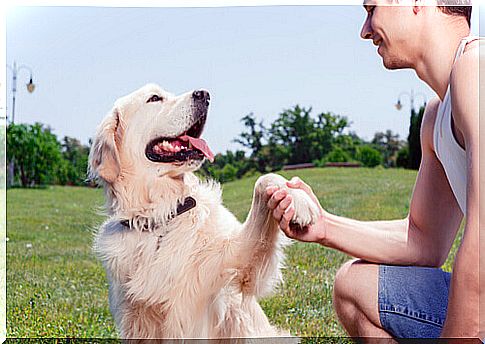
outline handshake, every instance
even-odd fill
[[[289,238],[305,242],[313,242],[323,244],[325,239],[325,228],[324,221],[326,212],[321,206],[310,186],[305,183],[298,177],[293,177],[290,181],[286,181],[286,187],[271,185],[266,188],[266,193],[268,197],[268,206],[272,211],[273,218],[278,222],[281,229]],[[295,202],[295,198],[305,197],[311,200],[309,209],[297,209],[302,202]]]

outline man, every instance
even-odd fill
[[[299,229],[289,225],[294,212],[290,197],[284,188],[268,187],[269,205],[273,209],[273,215],[287,236],[301,241],[318,243],[344,252],[359,259],[346,263],[336,274],[334,289],[334,306],[339,319],[351,337],[404,337],[409,338],[462,337],[479,338],[479,280],[478,247],[479,243],[478,174],[478,41],[468,38],[470,31],[471,6],[447,7],[420,1],[407,1],[396,6],[388,0],[374,0],[363,3],[368,14],[361,32],[362,38],[372,40],[387,69],[411,68],[435,91],[438,98],[428,102],[423,119],[421,133],[422,160],[411,201],[409,214],[405,219],[388,221],[359,221],[330,214],[322,208],[319,221],[309,228]],[[454,263],[452,275],[438,269],[445,262],[464,215],[466,219],[464,234]],[[310,187],[296,177],[287,186],[304,190],[318,203]]]

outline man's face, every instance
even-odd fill
[[[362,27],[361,34],[362,39],[371,39],[374,45],[378,46],[378,54],[382,57],[384,66],[389,69],[413,68],[412,57],[414,49],[412,45],[413,37],[413,10],[412,6],[399,6],[392,2],[387,0],[364,0],[364,7],[367,13],[367,17]]]

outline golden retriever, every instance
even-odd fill
[[[213,160],[213,155],[205,141],[200,137],[206,121],[210,97],[206,90],[197,90],[176,96],[163,90],[158,85],[150,84],[118,100],[112,110],[98,127],[89,156],[89,174],[104,187],[109,218],[99,229],[95,235],[94,249],[106,269],[109,285],[109,304],[121,338],[238,338],[284,336],[289,334],[272,326],[257,301],[261,297],[269,294],[281,280],[282,249],[289,241],[281,232],[267,205],[266,187],[270,185],[285,187],[285,178],[275,174],[263,175],[255,184],[252,205],[246,220],[242,225],[222,204],[220,186],[212,181],[201,181],[193,172],[199,168],[205,159]],[[303,191],[291,189],[295,210],[294,223],[303,227],[314,223],[319,209]]]

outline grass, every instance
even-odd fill
[[[116,337],[116,331],[108,307],[107,285],[104,270],[91,252],[92,232],[104,219],[97,211],[103,202],[102,190],[72,187],[49,187],[44,189],[9,189],[7,195],[7,336],[11,338],[20,337],[48,337],[109,338]],[[337,321],[331,303],[332,287],[336,271],[349,257],[337,251],[313,244],[296,243],[287,249],[287,268],[284,272],[285,282],[274,296],[262,300],[261,304],[272,323],[289,330],[295,335],[314,337],[345,336],[344,331]],[[364,220],[403,218],[407,213],[412,189],[416,175],[414,171],[374,169],[326,169],[297,170],[282,174],[288,178],[297,174],[313,187],[322,204],[329,212]],[[257,177],[252,177],[223,185],[224,203],[240,220],[244,220],[249,210],[254,182]],[[451,267],[451,256],[444,268],[449,271]]]

